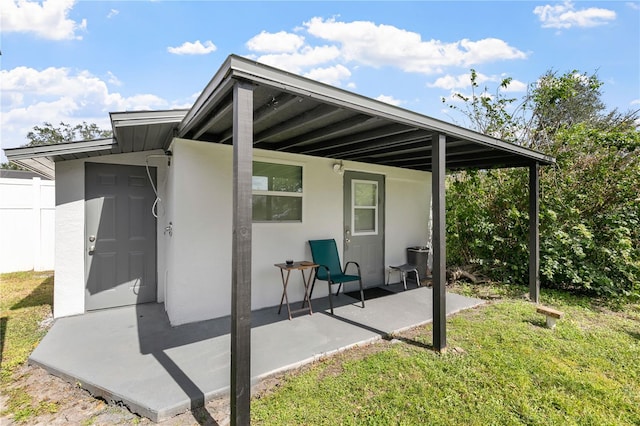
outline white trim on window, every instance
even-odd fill
[[[379,182],[372,180],[352,179],[351,184],[351,228],[353,236],[357,236],[378,235],[379,229]],[[363,184],[372,185],[375,189],[374,194],[373,205],[362,205],[356,206],[356,188],[357,184]],[[374,229],[370,230],[358,231],[356,227],[356,209],[361,210],[373,210],[373,221]]]
[[[303,221],[304,211],[304,182],[305,168],[300,164],[277,160],[272,159],[254,158],[253,163],[255,168],[255,163],[269,164],[276,166],[294,167],[300,169],[300,187],[298,192],[284,191],[279,191],[264,189],[252,189],[252,197],[258,196],[268,199],[272,197],[295,199],[300,199],[299,214],[299,218],[291,219],[279,219],[274,216],[264,219],[256,219],[254,214],[253,223],[300,223]],[[255,183],[255,176],[253,176]]]

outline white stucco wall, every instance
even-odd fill
[[[86,159],[64,161],[56,163],[55,265],[54,308],[54,318],[84,313],[85,299],[85,227],[84,223],[85,211],[84,197],[85,193],[85,161],[101,163],[136,165],[145,165],[145,158],[151,154],[162,154],[162,150],[154,152],[119,154]],[[157,220],[158,238],[157,265],[166,264],[166,252],[163,232],[166,213]],[[156,166],[161,198],[165,198],[164,189],[166,181],[166,159],[152,158],[148,161],[150,166]],[[158,273],[158,301],[164,301],[165,276]]]
[[[231,295],[232,146],[176,139],[172,145],[171,167],[167,167],[167,159],[151,158],[149,164],[157,167],[159,194],[163,201],[157,222],[158,302],[163,301],[172,324],[176,325],[230,314]],[[333,171],[334,160],[257,150],[253,159],[301,165],[303,169],[303,223],[257,223],[253,224],[252,269],[252,309],[278,305],[283,287],[279,272],[273,265],[288,258],[311,259],[307,239],[335,238],[341,251],[343,240],[343,200],[342,193],[343,177]],[[84,313],[85,284],[84,179],[84,161],[119,164],[144,165],[148,153],[129,153],[84,160],[63,161],[56,164],[56,246],[55,255],[56,271],[54,295],[54,317]],[[386,198],[385,265],[405,263],[406,247],[427,244],[431,179],[428,173],[345,161],[345,169],[385,174]],[[299,274],[292,274],[289,293],[291,302],[302,300],[303,292]],[[314,290],[314,298],[326,296],[327,287],[321,284]],[[171,236],[164,228],[171,225]]]
[[[173,155],[172,164],[168,171],[167,196],[167,220],[173,223],[173,235],[167,245],[166,284],[166,309],[174,325],[230,314],[231,286],[232,189],[232,147],[223,145],[176,139],[172,146]],[[253,224],[252,267],[252,309],[278,305],[282,290],[280,273],[273,265],[291,257],[299,260],[312,258],[306,240],[320,238],[335,238],[341,249],[343,234],[343,201],[342,192],[343,178],[332,170],[333,160],[267,151],[255,150],[253,159],[303,165],[303,223],[257,223]],[[386,212],[385,247],[386,265],[406,263],[406,247],[427,244],[431,178],[429,173],[350,162],[344,162],[345,169],[383,174],[386,178]],[[289,295],[290,301],[302,300],[303,294],[299,273],[291,276]],[[314,298],[327,295],[327,285],[318,285],[314,291]]]

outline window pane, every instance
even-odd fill
[[[377,185],[373,183],[356,182],[354,186],[354,200],[355,206],[376,206],[377,194]]]
[[[253,162],[253,190],[257,190],[302,193],[302,167],[298,166],[259,162]]]
[[[353,213],[354,213],[354,233],[369,232],[376,232],[375,221],[375,209],[359,209],[355,208]]]
[[[256,176],[254,175],[252,179],[252,190],[256,190],[267,191],[268,189],[268,178],[265,176]]]
[[[263,195],[253,195],[253,221],[302,221],[302,198],[298,197],[277,196]]]

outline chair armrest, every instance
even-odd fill
[[[316,270],[316,279],[317,277],[317,270],[321,268],[325,269],[327,274],[327,279],[330,283],[331,281],[331,275],[330,271],[328,267],[324,265],[319,265],[315,268]]]
[[[356,266],[358,273],[359,276],[361,276],[360,269],[360,267],[358,263],[354,261],[350,261],[346,263],[344,269],[344,273],[346,273],[347,269],[350,264],[354,264]]]

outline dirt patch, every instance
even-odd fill
[[[36,425],[124,425],[128,424],[147,425],[155,425],[151,420],[133,414],[126,408],[107,404],[102,400],[93,397],[86,391],[50,374],[43,369],[35,366],[24,366],[14,376],[14,380],[10,386],[3,390],[3,395],[0,401],[0,410],[4,411],[7,403],[6,394],[21,390],[30,395],[32,402],[32,407],[47,406],[46,412],[30,417],[24,422],[16,422],[12,418],[5,416],[0,417],[0,422],[3,426],[23,424]],[[228,425],[230,412],[228,398],[222,397],[211,401],[205,407],[181,414],[161,423],[167,426],[197,425],[201,424],[212,425]]]

